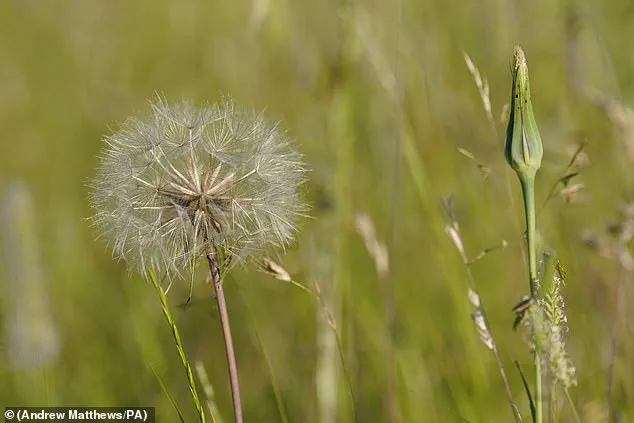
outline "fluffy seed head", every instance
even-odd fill
[[[300,155],[291,148],[289,140],[276,125],[265,120],[261,115],[236,109],[230,101],[209,107],[197,108],[186,102],[172,106],[160,98],[151,104],[151,115],[145,119],[129,118],[116,133],[107,137],[98,172],[92,183],[91,201],[95,212],[94,222],[111,245],[115,257],[125,259],[131,269],[144,274],[149,269],[169,277],[193,271],[200,258],[208,253],[215,254],[222,265],[241,260],[269,246],[283,246],[291,240],[296,230],[296,218],[306,209],[297,191],[306,171]]]

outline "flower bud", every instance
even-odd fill
[[[513,50],[512,69],[512,90],[509,119],[507,128],[505,150],[505,158],[521,179],[532,179],[541,165],[543,153],[542,142],[533,112],[530,95],[528,69],[525,55],[521,47],[517,46]]]

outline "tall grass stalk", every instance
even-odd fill
[[[202,386],[207,402],[207,407],[209,411],[211,418],[211,423],[223,423],[222,419],[215,400],[215,392],[207,374],[205,367],[201,361],[196,361],[195,367],[199,382]]]
[[[608,421],[614,416],[613,402],[614,369],[617,358],[618,333],[619,323],[623,308],[623,286],[626,280],[627,270],[620,261],[619,270],[619,274],[617,278],[615,294],[615,306],[614,315],[612,319],[610,330],[609,344],[610,348],[607,368],[606,373],[606,406]]]
[[[355,121],[354,63],[356,59],[355,38],[351,31],[352,25],[356,10],[353,2],[345,0],[339,3],[338,37],[337,56],[335,61],[337,72],[331,73],[328,88],[330,97],[326,122],[327,138],[333,140],[332,148],[334,152],[333,193],[335,207],[333,233],[330,243],[332,266],[331,278],[328,278],[329,286],[325,288],[324,297],[330,313],[324,313],[325,310],[318,310],[318,343],[320,347],[317,368],[319,406],[320,412],[319,421],[323,423],[331,423],[341,419],[338,406],[339,394],[338,386],[341,375],[337,366],[337,353],[341,355],[342,361],[346,354],[342,347],[342,342],[332,329],[336,327],[341,337],[351,332],[352,321],[343,321],[341,317],[355,314],[349,309],[352,305],[350,265],[349,229],[353,214],[352,199],[355,158],[354,147],[354,132],[351,123]],[[345,346],[351,350],[354,346],[352,340],[346,339]],[[350,411],[354,420],[354,401],[351,397]],[[334,321],[341,322],[341,327],[333,326]]]
[[[606,233],[587,232],[583,238],[588,247],[600,257],[615,261],[618,265],[618,271],[615,284],[613,303],[614,307],[609,330],[609,351],[607,356],[605,407],[608,421],[616,421],[613,399],[615,376],[615,365],[618,358],[619,343],[624,341],[618,337],[624,316],[625,305],[627,300],[626,282],[631,279],[634,273],[634,257],[630,251],[630,245],[634,235],[634,203],[629,203],[621,211],[622,216],[617,222],[610,225],[606,228]]]
[[[266,365],[270,378],[270,383],[281,423],[289,423],[289,418],[287,414],[284,399],[271,357],[265,342],[261,335],[261,331],[258,318],[256,319],[251,310],[249,302],[245,302],[245,312],[252,327],[255,339]],[[288,272],[277,263],[267,257],[263,257],[258,264],[258,269],[279,280],[290,283],[299,287],[310,294],[314,295],[312,291],[300,284],[292,280]]]
[[[277,378],[274,371],[270,356],[260,335],[259,332],[256,332],[257,341],[267,366],[271,379],[271,385],[273,392],[281,423],[289,423],[289,419],[286,412],[283,398],[279,385]]]
[[[323,361],[320,365],[318,361],[316,376],[318,381],[324,389],[337,381],[332,378],[336,368],[331,367],[335,364],[330,356],[336,352],[339,358],[342,371],[348,391],[351,408],[352,421],[356,421],[355,399],[351,379],[343,352],[341,338],[335,317],[327,303],[332,302],[330,298],[325,298],[324,293],[318,280],[331,273],[329,256],[325,256],[319,251],[317,246],[313,246],[313,264],[315,268],[312,272],[315,278],[314,289],[309,288],[304,284],[293,279],[287,271],[279,264],[273,260],[268,258],[263,259],[260,264],[260,269],[274,278],[283,282],[289,283],[309,294],[317,307],[319,337],[318,342],[326,340],[333,344],[334,353],[329,345],[327,351],[322,351],[318,359]],[[327,413],[320,415],[321,420],[325,421],[325,416],[332,418],[330,412],[335,411],[330,409]],[[319,397],[320,407],[329,404],[324,397]],[[264,346],[258,334],[258,339],[265,355]],[[324,336],[326,331],[330,333],[328,337]],[[267,363],[271,369],[268,357],[266,357]],[[318,256],[324,256],[321,260]],[[323,394],[318,393],[318,397]]]
[[[185,418],[173,395],[168,391],[167,387],[164,382],[162,377],[159,375],[154,366],[150,365],[151,369],[158,381],[163,392],[168,399],[173,408],[178,415],[180,423],[186,423]]]
[[[572,411],[576,423],[581,423],[582,421],[579,414],[577,409],[570,395],[569,388],[565,386],[564,391],[565,395],[568,402]]]
[[[152,271],[148,271],[148,276],[157,293],[160,300],[164,316],[172,332],[178,354],[186,374],[187,379],[191,396],[195,406],[200,422],[205,423],[206,419],[196,388],[192,370],[184,351],[179,332],[175,322],[172,317],[166,299],[165,293],[158,282],[156,277]]]
[[[446,226],[446,231],[453,242],[460,255],[467,272],[469,288],[469,297],[476,310],[473,316],[475,322],[482,340],[489,349],[493,352],[503,383],[509,404],[515,420],[518,423],[522,421],[521,415],[517,406],[514,401],[510,386],[497,346],[495,342],[482,304],[477,290],[471,267],[473,260],[469,259],[465,251],[457,220],[453,217],[453,213],[448,204],[448,211],[452,219],[451,224]]]

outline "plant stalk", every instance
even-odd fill
[[[216,298],[220,320],[224,338],[231,390],[234,412],[234,419],[235,423],[243,423],[243,419],[237,368],[227,308],[218,263],[214,253],[208,252],[207,259],[209,266]]]
[[[165,293],[159,284],[153,272],[149,271],[148,275],[159,297],[161,303],[163,314],[171,330],[181,362],[185,371],[190,391],[199,419],[200,423],[206,423],[206,418],[199,398],[190,364],[186,357],[178,328],[172,317],[171,313],[169,309]],[[185,421],[180,411],[173,398],[169,394],[166,389],[163,389],[168,396],[180,418],[181,422]],[[156,372],[154,372],[162,387],[164,388],[163,382]]]
[[[528,257],[529,267],[529,286],[531,298],[533,301],[537,300],[538,292],[538,281],[536,251],[535,241],[536,235],[536,227],[535,218],[536,214],[535,207],[535,175],[531,175],[524,177],[520,177],[521,184],[525,209]],[[542,394],[541,349],[540,343],[537,334],[533,333],[535,348],[534,355],[535,377],[535,423],[542,423]]]
[[[497,349],[497,346],[494,342],[492,350],[500,372],[507,397],[516,423],[521,423],[522,419],[518,408],[513,399],[512,393],[503,365],[501,358]]]
[[[612,401],[614,374],[614,368],[617,356],[617,341],[619,321],[623,305],[622,296],[623,288],[627,275],[627,271],[620,261],[619,270],[619,274],[616,285],[615,302],[615,308],[612,322],[610,330],[610,350],[608,362],[607,377],[606,407],[607,411],[607,421],[617,422],[617,419],[612,410]]]
[[[514,416],[516,423],[521,423],[522,419],[518,408],[513,399],[512,392],[505,372],[504,367],[495,342],[483,305],[481,304],[477,308],[482,315],[491,336],[492,344],[490,348],[493,353],[501,375],[506,394]],[[471,263],[463,248],[458,248],[458,251],[465,266],[469,283],[469,289],[476,293],[479,296],[471,267]],[[454,221],[452,224],[456,234],[461,243],[458,223]]]
[[[570,395],[569,390],[568,388],[564,388],[565,395],[568,401],[574,416],[575,420],[576,423],[581,423],[581,419],[576,407]]]

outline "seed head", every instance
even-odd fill
[[[147,269],[170,277],[194,270],[200,258],[209,253],[214,254],[222,265],[242,260],[269,246],[283,246],[291,240],[296,230],[295,221],[305,208],[298,191],[306,171],[300,155],[291,148],[289,140],[276,125],[268,122],[261,115],[236,109],[231,102],[225,101],[219,106],[197,108],[185,102],[172,106],[160,98],[151,105],[151,115],[145,119],[129,118],[116,133],[105,138],[106,145],[97,174],[92,183],[91,201],[95,212],[94,222],[111,245],[115,257],[126,259],[130,269],[146,274]]]
[[[544,358],[553,377],[555,383],[559,383],[566,388],[576,385],[576,369],[566,349],[565,335],[569,329],[567,325],[567,317],[565,311],[565,304],[562,292],[565,281],[565,270],[559,262],[556,262],[553,274],[551,280],[547,281],[547,285],[545,295],[539,301],[544,317],[545,340],[544,345]]]

